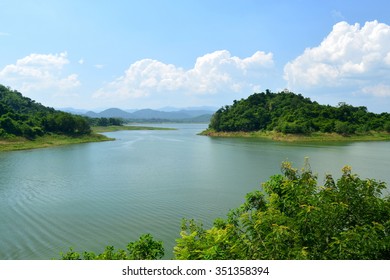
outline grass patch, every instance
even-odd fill
[[[47,135],[31,140],[21,137],[15,137],[7,139],[0,139],[0,151],[10,151],[23,150],[43,148],[66,145],[75,144],[94,142],[98,142],[114,140],[115,139],[99,134],[94,134],[75,137],[63,135]]]
[[[110,138],[99,133],[112,132],[124,130],[176,130],[171,128],[150,127],[144,126],[112,126],[102,127],[98,126],[96,127],[92,127],[93,133],[89,135],[78,136],[73,137],[64,135],[50,134],[35,138],[36,139],[31,140],[21,137],[0,138],[0,152],[5,151],[12,151],[33,149],[44,148],[67,145],[94,142],[111,141],[116,139]]]
[[[216,132],[216,131],[207,129],[199,134],[203,135],[215,137],[235,137],[256,138],[260,138],[272,140],[276,141],[291,142],[343,142],[366,141],[386,141],[390,140],[390,133],[384,132],[371,132],[364,134],[355,134],[346,136],[335,133],[326,133],[316,132],[309,135],[293,134],[285,134],[280,132],[272,131],[241,132]]]

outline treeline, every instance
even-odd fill
[[[347,166],[342,169],[342,176],[336,181],[331,175],[327,175],[324,185],[317,185],[317,177],[311,170],[307,161],[302,169],[293,168],[289,162],[283,162],[282,167],[282,174],[275,175],[262,185],[263,190],[247,194],[245,203],[239,207],[230,211],[225,219],[216,219],[212,228],[204,228],[202,224],[193,220],[183,221],[181,233],[173,250],[175,258],[181,260],[201,260],[264,259],[291,260],[298,259],[321,260],[352,260],[356,259],[377,260],[390,260],[390,197],[383,194],[386,189],[385,183],[372,179],[362,179],[351,171],[351,167]],[[126,250],[107,246],[103,253],[96,254],[92,252],[81,254],[72,250],[61,254],[61,259],[160,259],[164,253],[161,241],[156,241],[149,234],[141,236],[138,241],[128,243]]]
[[[124,124],[124,120],[120,118],[92,118],[59,111],[36,102],[27,97],[25,97],[19,92],[4,86],[0,84],[0,138],[6,138],[20,136],[29,139],[33,139],[38,136],[42,136],[49,133],[60,134],[71,136],[79,136],[92,134],[91,126],[119,126]]]
[[[103,127],[110,126],[122,126],[125,122],[125,120],[121,118],[104,118],[106,117],[97,118],[85,117],[89,124],[89,125],[94,126],[105,126]]]
[[[367,133],[371,131],[385,131],[390,132],[390,114],[386,113],[376,114],[368,111],[365,106],[355,107],[342,102],[336,107],[328,105],[321,105],[299,94],[288,92],[273,93],[266,89],[266,92],[256,93],[245,99],[235,100],[233,105],[222,107],[214,114],[210,122],[209,129],[228,132],[239,131],[247,132],[264,130],[265,131],[276,131],[288,134],[309,134],[313,132],[336,133],[343,135],[348,135],[358,133]]]
[[[46,107],[24,96],[19,92],[11,89],[0,84],[0,137],[4,138],[16,136],[20,136],[29,139],[33,139],[38,136],[42,136],[49,133],[70,135],[71,136],[78,136],[92,133],[91,132],[91,128],[88,122],[84,117],[58,111],[52,108]]]

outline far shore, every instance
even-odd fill
[[[207,129],[198,135],[203,135],[213,137],[231,137],[254,138],[260,138],[277,141],[288,142],[343,142],[366,141],[386,141],[390,140],[390,133],[384,132],[371,132],[364,134],[342,135],[335,133],[326,133],[316,132],[309,135],[297,134],[284,134],[280,132],[272,131],[267,131],[245,132],[241,131],[237,132],[219,132],[212,130]]]
[[[131,125],[122,125],[120,126],[96,126],[92,127],[93,132],[96,133],[112,132],[116,131],[135,130],[176,130],[175,128],[155,127],[151,126]]]
[[[49,135],[45,135],[31,140],[21,137],[15,137],[8,139],[0,139],[0,151],[13,151],[46,148],[67,145],[73,144],[77,144],[95,142],[110,141],[115,139],[99,134],[91,133],[93,134],[74,137],[65,135],[55,135],[57,134]]]
[[[172,128],[149,127],[145,126],[127,126],[125,125],[123,126],[92,127],[92,133],[88,135],[76,136],[72,136],[53,134],[48,134],[31,140],[21,137],[16,137],[8,138],[4,139],[0,138],[0,152],[5,151],[12,151],[25,150],[36,149],[60,146],[75,144],[88,143],[95,142],[112,141],[116,139],[108,137],[100,133],[117,131],[126,130],[172,130]]]

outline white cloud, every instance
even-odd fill
[[[0,72],[0,79],[1,83],[11,86],[24,93],[45,90],[61,91],[61,92],[81,86],[77,74],[71,74],[67,76],[62,73],[62,71],[65,65],[69,64],[66,51],[59,54],[31,54],[21,59],[17,60],[15,64],[11,64],[4,67]]]
[[[243,59],[231,55],[227,50],[220,50],[197,58],[193,68],[186,70],[172,64],[167,64],[156,60],[148,59],[139,60],[134,63],[125,71],[124,75],[109,83],[94,93],[94,98],[116,99],[163,98],[170,96],[172,98],[180,98],[185,94],[188,96],[214,95],[230,93],[238,93],[243,91],[247,94],[250,94],[252,90],[259,88],[264,81],[264,77],[267,76],[269,69],[273,67],[273,57],[272,53],[257,52],[251,56]]]
[[[304,53],[291,62],[287,63],[284,69],[284,77],[287,81],[290,89],[301,91],[314,91],[326,88],[341,89],[347,93],[369,94],[379,96],[390,96],[384,92],[390,88],[390,26],[376,21],[367,22],[362,27],[358,24],[351,25],[345,22],[340,22],[334,25],[333,29],[329,35],[323,40],[319,46],[306,49]],[[373,91],[375,89],[382,93],[377,93]]]
[[[362,90],[363,93],[369,95],[373,95],[377,97],[390,97],[390,85],[381,84],[377,84],[379,85],[364,87]]]

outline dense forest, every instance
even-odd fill
[[[93,118],[85,116],[84,117],[91,126],[101,126],[105,127],[110,126],[122,126],[125,122],[125,120],[121,118],[116,118],[112,117],[108,118],[104,117],[97,118]]]
[[[313,132],[336,133],[343,135],[348,135],[358,133],[363,134],[372,131],[385,131],[390,132],[390,114],[386,113],[376,114],[368,111],[365,106],[355,107],[340,101],[337,107],[326,105],[321,105],[301,95],[286,91],[275,94],[266,89],[266,92],[256,93],[245,99],[235,100],[233,105],[222,107],[214,114],[209,125],[209,129],[219,132],[223,131],[228,132],[242,131],[246,132],[257,131],[275,131],[287,134],[309,134]]]
[[[20,136],[29,139],[33,139],[38,136],[42,136],[49,133],[69,135],[70,136],[77,136],[91,133],[91,128],[86,118],[68,113],[58,111],[52,108],[46,107],[24,96],[19,92],[11,89],[0,84],[0,138],[7,138],[15,136]]]

